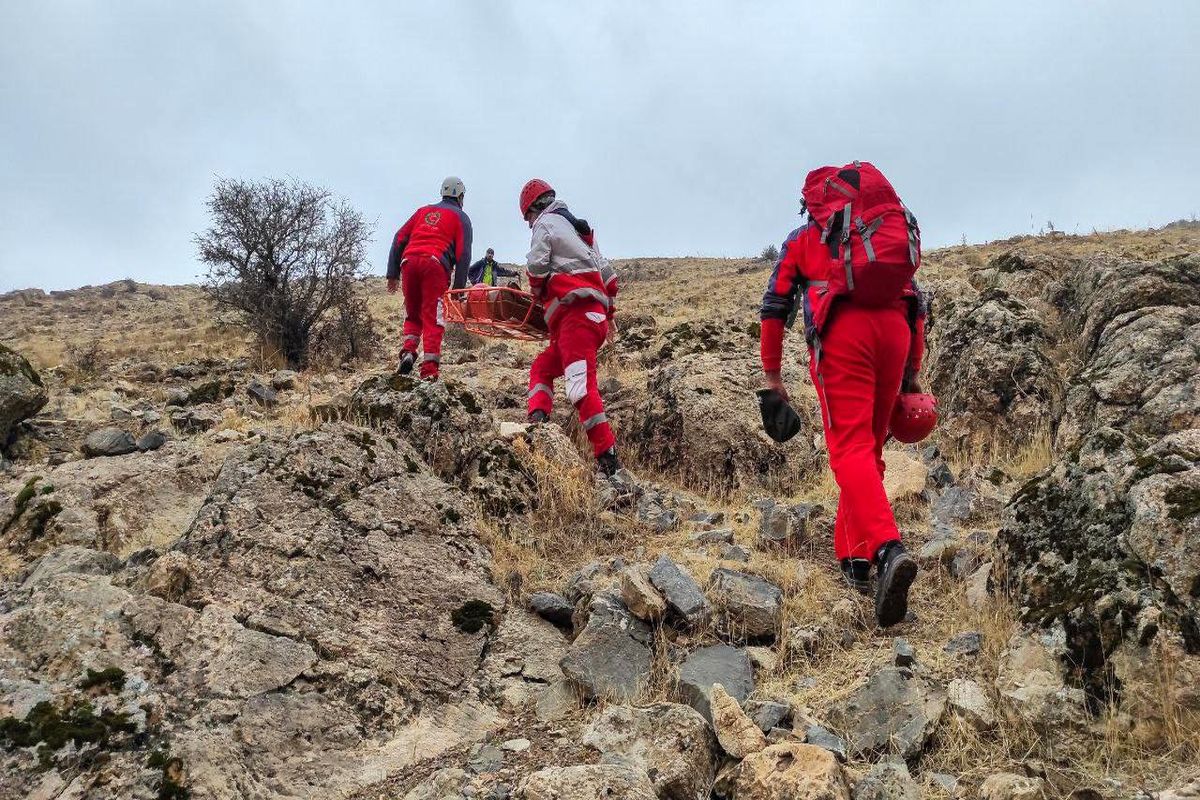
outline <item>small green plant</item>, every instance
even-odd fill
[[[485,601],[476,599],[468,601],[458,608],[452,611],[451,616],[452,621],[456,628],[465,633],[478,633],[484,625],[495,626],[493,605]]]
[[[93,689],[111,690],[119,692],[124,687],[126,679],[125,672],[119,668],[114,666],[97,671],[89,668],[79,687],[84,690]]]

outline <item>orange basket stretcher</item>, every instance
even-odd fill
[[[549,334],[542,305],[529,293],[514,288],[480,285],[463,289],[448,290],[443,297],[444,314],[446,322],[460,324],[468,331],[482,336],[526,340],[538,340],[547,338]]]

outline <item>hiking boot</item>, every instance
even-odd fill
[[[854,559],[846,558],[841,560],[841,570],[845,581],[850,588],[864,595],[870,594],[870,577],[871,563],[869,559]]]
[[[409,351],[403,351],[400,356],[397,368],[396,373],[400,375],[408,375],[412,371],[415,361],[415,354]]]
[[[541,409],[535,409],[534,411],[530,412],[527,419],[529,423],[536,424],[546,423],[549,419],[549,414],[545,411]]]
[[[601,472],[606,476],[611,478],[621,469],[621,465],[618,459],[615,447],[611,447],[596,457],[597,464]]]
[[[881,628],[887,628],[904,620],[907,614],[909,589],[915,578],[918,570],[917,563],[906,551],[902,543],[897,540],[883,544],[876,557],[877,570],[875,594],[875,609],[878,623]]]

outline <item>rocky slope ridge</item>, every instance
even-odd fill
[[[768,266],[751,262],[621,264],[629,286],[620,338],[603,363],[606,396],[632,470],[613,483],[593,478],[573,420],[563,410],[539,429],[521,425],[528,347],[451,336],[444,382],[430,386],[388,376],[381,362],[298,376],[252,360],[238,337],[198,314],[191,291],[123,284],[49,297],[30,291],[0,297],[6,345],[31,354],[39,370],[4,350],[0,402],[9,431],[0,481],[0,797],[134,797],[579,798],[1190,797],[1199,794],[1200,632],[1199,432],[1200,230],[1183,226],[1139,234],[1028,239],[932,253],[926,271],[938,303],[928,380],[943,399],[945,422],[934,446],[888,451],[888,486],[906,534],[924,564],[910,620],[885,633],[872,628],[869,604],[839,587],[829,554],[832,495],[802,366],[787,367],[810,429],[782,448],[760,434],[750,393],[756,379],[755,308]],[[181,320],[178,341],[142,337],[137,321]],[[380,316],[395,310],[373,294]]]

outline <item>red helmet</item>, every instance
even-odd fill
[[[903,443],[917,443],[928,437],[937,424],[936,399],[933,395],[921,393],[901,393],[898,398],[890,420],[890,432],[895,439]]]
[[[552,187],[545,181],[541,179],[535,178],[528,181],[521,190],[519,198],[519,203],[521,214],[523,218],[527,215],[530,207],[535,201],[545,193],[554,191]]]

